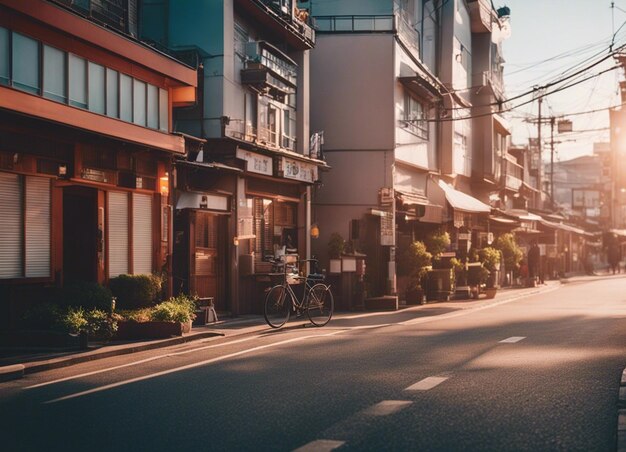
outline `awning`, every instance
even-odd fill
[[[497,130],[502,134],[505,135],[511,135],[509,122],[500,115],[495,113],[492,116],[493,120]]]
[[[439,101],[443,95],[433,86],[420,75],[416,74],[415,76],[398,77],[398,79],[404,86],[408,90],[421,98],[433,103]]]
[[[517,221],[512,219],[496,216],[490,216],[488,220],[508,225],[512,225],[517,223]]]
[[[197,162],[182,160],[178,160],[174,163],[178,166],[185,166],[204,169],[203,168],[209,169],[220,170],[224,170],[241,173],[244,170],[231,166],[227,165],[217,162]]]
[[[439,224],[443,223],[443,207],[432,203],[424,196],[414,193],[401,192],[396,190],[395,193],[397,198],[401,201],[403,205],[410,206],[424,206],[423,215],[420,216],[416,215],[416,220],[422,223],[434,223]]]
[[[543,218],[540,222],[541,225],[554,229],[562,230],[564,231],[586,236],[593,236],[592,234],[588,233],[584,230],[567,224],[551,222],[544,219]]]
[[[475,198],[467,194],[455,189],[450,185],[439,179],[439,187],[444,191],[446,199],[453,209],[463,212],[476,213],[491,213],[491,207]]]

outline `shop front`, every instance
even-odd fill
[[[185,293],[212,300],[217,311],[221,313],[232,312],[230,278],[230,257],[233,245],[233,218],[233,195],[236,189],[239,169],[216,163],[177,161],[176,166],[176,184],[175,197],[173,267],[175,293]]]

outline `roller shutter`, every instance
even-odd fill
[[[26,222],[25,226],[26,240],[26,260],[25,264],[26,277],[50,277],[50,267],[51,223],[50,200],[50,182],[47,178],[27,176],[26,179]]]
[[[129,238],[128,197],[127,193],[121,192],[108,192],[108,238],[109,260],[108,264],[109,276],[110,278],[124,274],[128,274],[129,270],[128,261],[129,248],[128,247]]]
[[[14,278],[21,277],[23,264],[22,259],[22,236],[23,232],[22,201],[22,185],[20,176],[14,174],[4,173],[0,172],[0,217],[1,221],[0,234],[0,279]]]
[[[153,222],[152,199],[152,195],[133,193],[133,274],[148,274],[152,273],[153,252],[152,241],[152,226]]]

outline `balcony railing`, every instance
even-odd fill
[[[127,0],[56,0],[57,2],[65,5],[88,18],[116,29],[121,32],[133,35],[137,34],[137,14],[135,2]]]
[[[377,32],[392,32],[396,31],[394,15],[359,15],[355,16],[347,15],[342,15],[338,16],[315,16],[317,32],[346,33]]]
[[[523,180],[523,167],[517,163],[512,161],[508,159],[504,159],[503,164],[503,169],[504,183],[505,187],[514,190],[519,190],[522,184]]]
[[[271,149],[283,149],[292,151],[296,151],[296,138],[285,135],[280,135],[280,141],[278,131],[263,127],[255,127],[242,121],[231,121],[225,128],[225,136],[252,143]]]

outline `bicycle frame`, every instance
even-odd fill
[[[311,290],[314,285],[320,282],[312,279],[307,276],[293,275],[287,273],[287,268],[288,264],[297,264],[299,268],[301,264],[308,261],[318,261],[315,259],[310,259],[298,260],[296,255],[285,255],[282,262],[276,264],[283,266],[283,281],[280,285],[285,288],[287,292],[291,295],[292,305],[292,311],[304,310],[307,306],[307,301],[310,295]],[[304,287],[301,301],[297,296],[288,281],[288,276],[292,277],[299,280],[304,280]],[[314,281],[311,284],[310,281]]]

